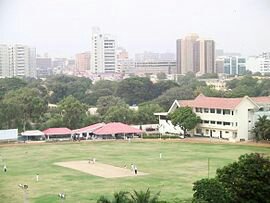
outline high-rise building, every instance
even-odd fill
[[[37,76],[36,71],[36,49],[34,48],[29,47],[25,45],[17,45],[11,46],[5,45],[1,45],[0,51],[1,53],[0,54],[3,59],[1,63],[1,72],[2,77],[35,77]],[[8,49],[8,53],[7,55],[7,51]]]
[[[253,57],[249,57],[247,60],[247,69],[253,72],[259,72],[264,75],[265,74],[269,74],[270,72],[270,52],[265,52],[261,54],[261,55]]]
[[[242,57],[234,56],[225,56],[224,58],[223,56],[224,62],[224,73],[230,75],[243,75],[245,73],[246,69],[246,58]]]
[[[178,66],[180,63],[180,67],[177,68],[178,72],[179,70],[178,74],[185,74],[188,72],[197,72],[195,71],[194,56],[194,45],[199,37],[197,34],[193,33],[188,35],[183,39],[178,40],[177,43],[178,46],[180,45],[180,47],[178,47],[177,46],[177,51],[181,50],[179,54],[179,52],[177,52],[177,59],[181,61],[179,61],[177,62]]]
[[[91,57],[90,52],[83,52],[85,53],[80,53],[76,54],[75,59],[75,67],[77,71],[83,71],[90,70],[90,59]]]
[[[177,73],[180,74],[185,74],[188,72],[199,73],[197,74],[214,73],[215,71],[215,42],[212,40],[199,39],[199,36],[196,34],[189,34],[183,39],[178,39],[176,42],[176,50],[177,54],[176,58],[177,62],[176,61],[177,67]]]
[[[2,78],[6,77],[10,77],[10,73],[9,58],[9,48],[8,46],[3,44],[3,46],[1,43],[0,48],[0,77]]]
[[[115,72],[116,70],[116,40],[112,35],[106,34],[102,34],[99,28],[98,27],[94,27],[92,31],[92,42],[91,63],[91,67],[90,69],[92,73],[102,73]]]

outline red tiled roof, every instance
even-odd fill
[[[42,132],[46,135],[61,135],[72,134],[72,131],[70,129],[66,128],[49,128],[45,130]]]
[[[105,123],[98,123],[85,127],[71,131],[74,133],[80,133],[89,132],[93,132],[93,131],[98,129],[105,125]]]
[[[179,106],[186,106],[203,108],[207,108],[226,109],[235,109],[236,107],[241,101],[244,97],[240,98],[227,98],[209,97],[205,96],[201,94],[202,95],[197,96],[194,100],[180,100],[177,102],[181,105]],[[270,103],[270,97],[266,96],[264,97],[251,97],[250,99],[255,103]]]
[[[252,100],[256,102],[254,103],[270,103],[270,96],[262,96],[260,97],[251,97]]]
[[[137,133],[142,133],[143,131],[141,130],[130,126],[119,122],[114,122],[116,123],[110,123],[106,124],[102,127],[94,131],[94,134],[101,135],[116,134],[120,134]]]
[[[186,106],[204,108],[208,108],[225,109],[233,109],[241,102],[242,98],[223,98],[211,97],[207,97],[203,95],[199,95],[193,100],[187,100],[179,101],[180,106]]]

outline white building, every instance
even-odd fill
[[[255,57],[249,57],[247,61],[247,69],[253,72],[259,72],[263,74],[268,73],[270,73],[270,52],[266,53],[264,53],[259,56]]]
[[[0,44],[0,78],[9,77],[10,77],[9,58],[9,47],[6,45],[4,45]]]
[[[36,49],[34,48],[30,48],[29,46],[21,45],[15,45],[11,46],[5,45],[1,45],[0,48],[0,76],[3,77],[36,77]]]
[[[91,73],[108,73],[115,72],[116,70],[116,39],[112,36],[108,34],[102,34],[99,28],[98,27],[94,27],[92,31],[92,42],[91,63],[91,67],[90,69]]]
[[[172,133],[176,134],[183,133],[180,127],[176,127],[172,125],[171,121],[168,119],[168,115],[178,108],[187,106],[192,108],[195,113],[201,118],[201,123],[197,125],[195,129],[191,131],[191,135],[195,135],[209,137],[224,139],[227,139],[231,141],[236,141],[249,140],[253,138],[251,131],[255,124],[259,116],[266,115],[270,118],[270,97],[250,97],[246,96],[242,98],[223,98],[207,97],[203,95],[200,95],[193,100],[183,100],[179,101],[175,100],[168,112],[160,113],[154,113],[159,116],[159,132],[163,134],[168,133]]]

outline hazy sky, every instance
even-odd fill
[[[0,43],[19,43],[28,44],[37,48],[38,53],[48,52],[52,56],[72,56],[76,53],[90,50],[91,30],[92,26],[99,26],[103,32],[112,34],[117,37],[119,45],[125,48],[132,54],[145,51],[164,52],[175,52],[176,39],[182,37],[191,32],[196,32],[202,37],[215,39],[217,48],[221,48],[228,52],[239,52],[245,55],[253,55],[258,54],[264,51],[270,51],[270,0],[0,0]]]

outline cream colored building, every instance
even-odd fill
[[[215,63],[215,44],[214,40],[198,38],[200,37],[197,34],[193,33],[188,35],[183,39],[178,39],[176,43],[176,48],[177,56],[176,54],[177,73],[180,74],[186,74],[187,72],[191,72],[196,73],[200,75],[207,73],[214,73],[216,72]]]
[[[253,135],[251,132],[259,116],[265,115],[270,117],[270,97],[250,97],[246,96],[242,98],[225,98],[207,97],[203,95],[200,95],[193,100],[175,100],[168,112],[159,113],[155,113],[155,115],[159,116],[159,132],[163,134],[169,133],[178,134],[183,133],[180,127],[174,126],[172,124],[168,118],[168,115],[178,108],[187,106],[192,108],[195,113],[201,118],[201,123],[196,126],[195,129],[190,132],[193,135],[223,139],[231,141],[243,141],[253,139]]]

